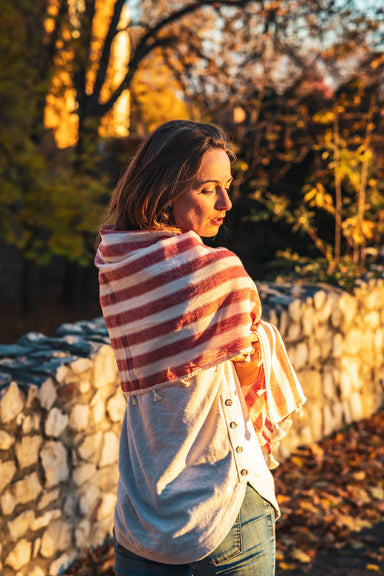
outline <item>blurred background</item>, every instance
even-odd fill
[[[384,3],[370,0],[231,0],[224,1],[160,0],[1,0],[0,13],[0,342],[12,342],[25,332],[35,330],[51,335],[61,323],[99,316],[97,276],[93,263],[96,236],[110,194],[143,137],[164,121],[180,118],[216,123],[224,128],[232,140],[238,158],[234,166],[233,205],[227,228],[213,242],[236,251],[255,280],[335,283],[348,291],[361,275],[383,275],[384,193]]]

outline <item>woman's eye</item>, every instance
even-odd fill
[[[211,194],[212,194],[216,191],[213,189],[205,189],[201,190],[201,193],[206,195]]]

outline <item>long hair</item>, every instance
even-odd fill
[[[235,157],[229,142],[222,130],[209,124],[180,120],[173,120],[165,123],[155,130],[143,143],[118,183],[110,202],[103,225],[110,225],[116,230],[158,229],[162,227],[174,225],[172,214],[172,202],[184,193],[197,177],[204,153],[212,149],[223,149],[232,162]]]

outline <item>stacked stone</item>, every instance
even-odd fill
[[[295,424],[280,446],[280,458],[287,457],[295,447],[317,441],[346,425],[372,415],[383,405],[384,395],[384,279],[359,280],[352,294],[328,285],[285,285],[260,284],[260,291],[266,319],[277,325],[283,337],[290,358],[308,399],[301,418],[295,418]]]
[[[125,403],[120,391],[116,364],[102,319],[62,326],[53,339],[38,333],[27,334],[15,345],[0,345],[0,501],[1,512],[0,571],[3,576],[18,575],[39,576],[56,575],[88,547],[101,545],[111,534],[117,479],[118,440]]]

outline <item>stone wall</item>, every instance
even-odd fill
[[[37,333],[30,333],[21,338],[17,345],[0,345],[0,381],[3,385],[0,401],[0,505],[1,509],[0,530],[0,573],[4,576],[13,575],[44,576],[58,574],[61,568],[69,564],[88,547],[100,545],[110,535],[117,479],[118,440],[125,402],[120,392],[115,361],[102,318],[94,321],[61,326],[54,339]]]
[[[317,441],[346,425],[372,415],[382,407],[384,400],[384,280],[380,278],[357,282],[352,295],[330,285],[283,285],[259,284],[265,319],[278,326],[293,364],[308,400],[304,407],[302,417],[294,419],[294,425],[280,445],[280,456],[285,459],[296,446]]]
[[[97,546],[110,537],[117,479],[118,439],[125,402],[120,393],[116,365],[103,320],[99,319],[90,322],[80,322],[61,326],[53,339],[38,333],[25,334],[15,345],[0,345],[0,571],[3,576],[54,576],[91,546]],[[296,417],[292,428],[281,444],[280,458],[285,458],[295,446],[316,441],[347,424],[372,414],[381,407],[384,397],[384,280],[373,280],[368,283],[361,282],[352,295],[327,286],[307,286],[258,284],[264,310],[263,317],[279,327],[308,399],[302,417]]]

